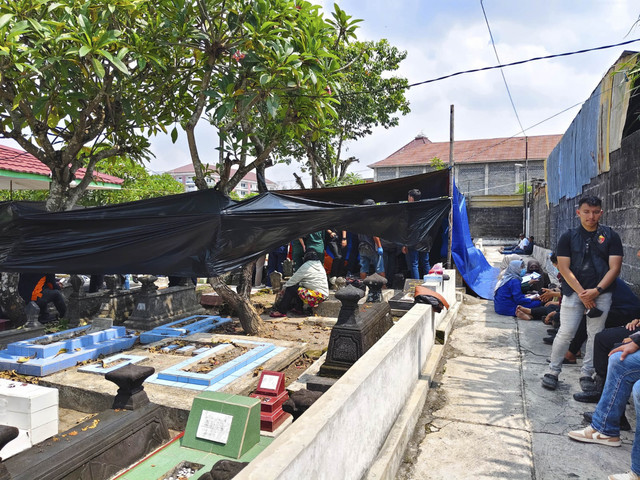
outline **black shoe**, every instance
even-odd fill
[[[602,393],[595,390],[590,391],[577,392],[573,394],[573,398],[577,401],[583,403],[598,403],[601,397]]]
[[[620,419],[620,430],[623,431],[630,431],[631,427],[629,422],[624,413]],[[594,412],[584,412],[583,415],[584,420],[590,424],[591,424]]]
[[[542,378],[542,386],[547,389],[551,390],[555,390],[557,387],[558,383],[558,379],[559,378],[554,375],[550,374],[545,374]]]
[[[553,328],[550,328],[546,330],[547,334],[554,336],[557,334],[557,329]]]
[[[550,345],[552,345],[554,341],[555,337],[555,335],[548,337],[544,337],[543,340],[544,343]]]
[[[596,390],[596,386],[595,381],[591,376],[583,376],[579,378],[580,384],[580,386],[583,392],[589,392],[594,391]]]

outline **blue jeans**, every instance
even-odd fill
[[[376,253],[374,257],[368,257],[361,254],[359,258],[360,264],[360,272],[369,275],[370,267],[374,267],[376,273],[384,273],[384,268],[383,257]]]
[[[561,323],[557,334],[554,340],[550,357],[549,373],[557,377],[561,371],[564,356],[577,331],[583,316],[586,310],[577,293],[573,292],[571,295],[562,297],[560,312]],[[582,368],[582,376],[592,376],[594,372],[593,361],[594,339],[596,334],[603,330],[611,304],[612,298],[612,293],[603,293],[596,298],[596,305],[603,312],[599,317],[587,318],[587,339]]]
[[[633,390],[636,414],[640,416],[640,351],[626,356],[625,361],[620,361],[621,353],[617,352],[609,357],[607,376],[603,392],[600,400],[593,415],[591,426],[599,432],[609,436],[618,437],[620,433],[619,421],[626,408],[627,402]],[[632,449],[632,459],[631,468],[635,473],[640,474],[640,429],[637,427]]]
[[[429,252],[418,251],[413,249],[409,248],[406,255],[406,261],[408,269],[412,279],[418,279],[422,278],[420,275],[420,270],[423,270],[425,275],[429,272],[430,268],[429,259]]]

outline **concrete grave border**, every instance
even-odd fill
[[[297,479],[303,478],[326,479],[394,478],[403,453],[424,404],[424,398],[443,350],[442,346],[435,345],[437,327],[447,333],[460,305],[456,300],[455,271],[447,270],[450,280],[444,282],[443,294],[451,306],[450,310],[435,314],[429,305],[415,305],[368,351],[296,422],[285,431],[262,453],[234,478],[238,480]]]

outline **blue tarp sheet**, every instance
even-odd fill
[[[493,290],[497,280],[499,269],[490,265],[480,250],[474,246],[470,232],[465,199],[454,183],[454,190],[452,199],[453,215],[452,257],[455,264],[466,283],[479,297],[486,299],[493,299]]]

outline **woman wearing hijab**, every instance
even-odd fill
[[[509,264],[502,277],[496,285],[494,292],[494,308],[496,313],[509,316],[515,316],[517,306],[521,305],[528,308],[538,307],[542,304],[538,299],[529,299],[523,294],[521,289],[523,263],[522,260],[512,260]]]

